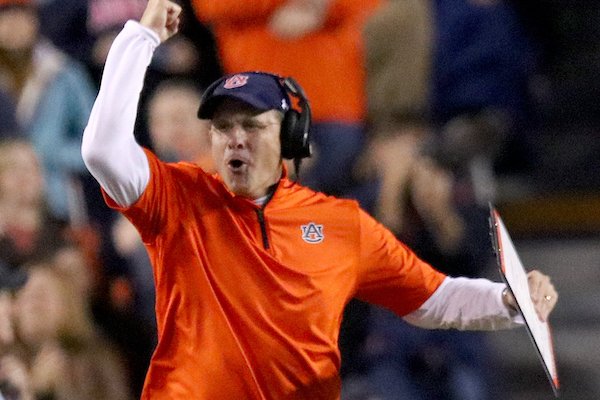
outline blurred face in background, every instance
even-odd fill
[[[93,279],[91,267],[88,264],[84,254],[81,249],[73,246],[66,246],[59,249],[55,254],[53,258],[53,264],[55,268],[70,278],[73,288],[76,292],[78,300],[85,303],[91,294],[93,283]]]
[[[36,205],[43,201],[44,191],[44,181],[40,165],[36,154],[33,148],[28,142],[15,140],[4,143],[0,143],[0,201],[21,206],[32,205]]]
[[[40,344],[47,340],[56,339],[66,318],[68,307],[65,300],[63,283],[48,266],[35,266],[30,271],[27,283],[17,294],[15,302],[15,324],[19,337],[27,344]]]
[[[2,6],[0,9],[0,50],[17,53],[30,51],[34,46],[38,39],[39,25],[37,14],[35,9],[31,6]]]
[[[210,124],[205,120],[199,120],[197,116],[198,100],[201,96],[193,87],[172,83],[158,88],[149,103],[148,124],[151,139],[158,156],[167,161],[183,161],[194,162],[210,153],[210,144],[208,132]]]

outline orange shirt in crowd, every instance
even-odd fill
[[[254,0],[250,1],[222,0],[215,1],[191,0],[200,20],[213,28],[222,64],[227,73],[254,70],[266,71],[286,76],[291,76],[301,83],[311,103],[315,121],[338,121],[352,123],[363,121],[365,114],[365,74],[362,33],[364,22],[380,4],[382,0],[331,0],[324,25],[321,29],[300,38],[291,40],[277,37],[269,30],[269,22],[274,10],[285,4],[285,0]]]
[[[148,372],[142,398],[200,400],[231,399],[259,400],[270,399],[339,399],[341,388],[339,375],[340,357],[337,341],[344,307],[353,296],[387,307],[401,316],[415,310],[438,288],[445,276],[420,260],[388,231],[359,208],[356,202],[328,197],[299,185],[284,176],[265,208],[229,192],[220,179],[189,163],[166,164],[147,150],[151,173],[149,184],[140,199],[129,208],[121,209],[138,229],[149,252],[154,270],[159,341]],[[105,194],[106,202],[113,208],[120,208]]]

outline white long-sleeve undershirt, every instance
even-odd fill
[[[146,155],[134,138],[134,127],[140,95],[146,70],[160,41],[156,33],[134,21],[128,21],[113,43],[105,65],[101,87],[83,137],[82,154],[87,167],[109,196],[123,208],[134,203],[144,191],[149,181],[150,171]],[[502,290],[506,286],[483,279],[452,278],[448,277],[428,300],[418,309],[404,317],[409,323],[425,328],[444,328],[490,330],[514,327],[521,324],[519,318],[511,314],[502,302]]]
[[[114,41],[109,52],[105,65],[100,89],[83,136],[82,147],[82,155],[88,169],[106,192],[118,205],[125,207],[134,203],[144,191],[149,181],[150,172],[147,158],[143,150],[135,140],[134,129],[140,95],[143,86],[146,70],[152,59],[154,51],[160,43],[158,34],[134,21],[128,21],[124,28]]]
[[[505,285],[485,279],[457,278],[447,277],[429,299],[416,310],[403,317],[408,322],[418,327],[433,329],[485,330],[495,330],[511,328],[522,325],[523,321],[519,314],[511,311],[503,304],[502,295]]]

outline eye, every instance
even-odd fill
[[[218,131],[221,132],[227,132],[231,129],[233,125],[231,122],[222,120],[214,120],[212,124],[213,128]]]
[[[258,132],[265,129],[266,125],[257,121],[253,120],[247,120],[249,121],[244,121],[243,125],[242,125],[244,130],[248,132]]]

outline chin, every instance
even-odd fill
[[[225,182],[229,190],[233,193],[238,196],[248,196],[249,192],[249,189],[246,185],[239,182],[235,179],[229,179],[229,180]]]

